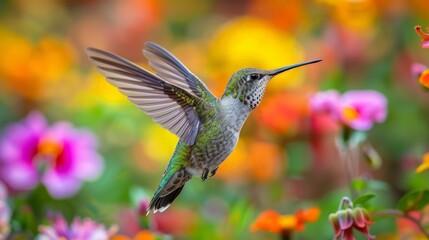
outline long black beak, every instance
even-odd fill
[[[278,69],[272,70],[270,74],[271,75],[276,75],[291,69],[299,67],[305,65],[316,63],[321,61],[323,60],[319,59],[317,60],[313,60],[305,62],[292,65],[283,67]]]

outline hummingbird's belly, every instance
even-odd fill
[[[232,129],[227,128],[221,134],[211,137],[209,141],[205,144],[195,144],[192,151],[191,156],[191,163],[187,170],[193,175],[200,177],[203,173],[205,169],[212,171],[214,170],[229,156],[236,146],[239,135],[240,134]]]

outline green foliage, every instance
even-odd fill
[[[407,212],[416,210],[420,210],[426,206],[429,202],[429,189],[423,189],[419,190],[413,190],[404,195],[398,202],[397,207],[400,210]]]
[[[361,178],[357,178],[352,180],[351,185],[352,189],[358,193],[360,193],[364,191],[364,190],[368,188],[368,181]]]
[[[376,194],[367,193],[369,194],[364,194],[354,199],[353,202],[354,206],[357,206],[361,205],[365,207],[367,204],[368,206],[368,201],[369,201],[376,196],[374,195]]]

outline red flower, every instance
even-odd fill
[[[368,214],[365,209],[357,207],[353,209],[349,208],[340,210],[335,213],[329,215],[329,219],[332,226],[333,226],[335,235],[335,239],[351,240],[355,240],[353,233],[353,229],[357,230],[364,234],[369,240],[375,239],[375,236],[370,235],[368,226],[372,225],[374,223],[370,219]]]

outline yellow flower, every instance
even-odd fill
[[[167,164],[173,153],[178,140],[176,136],[160,126],[154,122],[152,123],[146,124],[142,127],[144,127],[144,131],[142,135],[142,139],[139,144],[137,144],[134,150],[134,154],[133,161],[140,169],[142,171],[149,173],[159,172],[164,170]]]
[[[65,42],[56,39],[49,36],[44,37],[34,44],[30,42],[22,36],[3,28],[0,28],[0,49],[2,49],[2,58],[0,58],[0,75],[3,82],[6,87],[22,97],[33,100],[42,100],[54,96],[58,96],[68,88],[70,77],[74,60],[74,54],[70,45]]]
[[[216,84],[214,91],[217,96],[221,95],[229,78],[233,73],[241,68],[252,67],[261,68],[266,70],[301,62],[303,59],[303,54],[301,48],[292,36],[275,28],[268,23],[256,18],[245,16],[231,21],[217,31],[212,40],[208,50],[211,71],[210,75]],[[302,82],[298,78],[300,70],[297,69],[283,74],[275,78],[268,86],[268,90],[277,89],[284,89],[288,87],[295,86]]]
[[[416,173],[420,173],[429,169],[429,152],[425,154],[424,154],[423,158],[423,162],[420,164],[416,170]]]
[[[118,89],[109,83],[108,83],[104,76],[97,71],[95,69],[88,74],[87,80],[84,85],[82,85],[80,90],[73,99],[72,103],[81,107],[82,106],[92,105],[100,102],[108,104],[114,106],[118,106],[124,104],[131,104],[125,96],[117,90]]]
[[[152,159],[162,162],[166,162],[171,156],[178,141],[177,136],[171,133],[157,124],[155,122],[146,128],[146,132],[144,135],[144,143],[146,147],[146,155]]]

